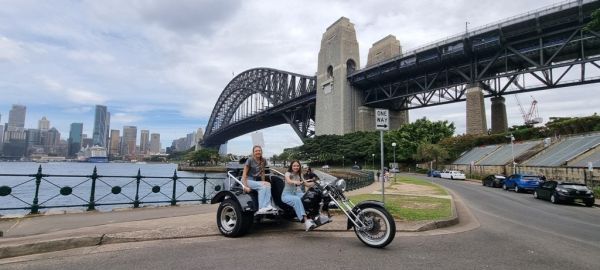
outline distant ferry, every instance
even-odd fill
[[[78,154],[78,160],[83,162],[100,163],[106,163],[108,162],[108,158],[106,149],[103,147],[95,145],[91,147],[87,147],[81,150]]]

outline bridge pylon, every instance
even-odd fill
[[[347,75],[355,70],[360,66],[359,49],[354,26],[348,18],[342,17],[328,27],[322,37],[321,46],[318,57],[317,80],[316,113],[315,129],[316,135],[336,134],[341,135],[357,131],[357,125],[359,113],[359,108],[362,104],[362,96],[361,91],[352,87],[347,79]]]

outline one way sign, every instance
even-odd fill
[[[385,109],[375,109],[375,118],[376,130],[389,130],[389,110]]]

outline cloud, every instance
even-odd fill
[[[108,64],[114,61],[115,59],[112,55],[103,52],[83,51],[79,50],[81,51],[72,51],[67,53],[67,57],[73,60],[80,61],[89,61],[96,62],[100,64]]]
[[[175,4],[169,1],[149,0],[147,1],[137,1],[136,6],[142,19],[146,21],[172,31],[187,35],[192,34],[196,34],[204,36],[209,36],[230,18],[235,15],[241,3],[240,0],[227,1],[213,0],[195,1],[197,0],[185,0],[179,1]]]
[[[78,87],[69,87],[65,86],[58,81],[54,79],[50,78],[46,76],[39,76],[38,78],[41,82],[50,92],[54,93],[57,98],[64,101],[65,99],[70,102],[76,104],[103,104],[110,100],[106,97],[93,91],[85,89]]]
[[[9,61],[16,62],[23,61],[25,56],[25,51],[22,47],[22,45],[15,41],[3,36],[0,36],[0,62],[5,61]]]
[[[112,112],[110,122],[111,120],[111,127],[115,124],[120,125],[129,125],[137,123],[143,120],[141,116],[133,114],[118,112],[120,113],[113,113]]]

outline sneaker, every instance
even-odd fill
[[[314,229],[316,226],[316,225],[312,219],[306,219],[305,224],[306,231],[310,231]]]
[[[321,215],[317,217],[315,217],[315,221],[319,223],[320,224],[324,224],[328,223],[332,221],[328,216],[321,214],[323,215]]]
[[[272,209],[267,208],[269,207],[263,207],[265,208],[260,208],[255,214],[255,215],[258,214],[266,214]]]

